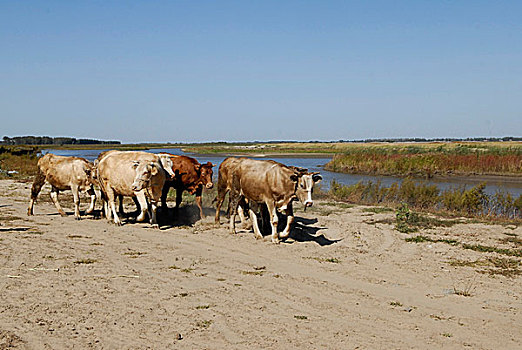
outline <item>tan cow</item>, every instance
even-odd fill
[[[161,157],[155,154],[145,152],[133,151],[109,151],[102,155],[97,163],[97,177],[103,194],[105,215],[109,221],[114,217],[114,223],[118,225],[122,224],[116,211],[115,200],[117,196],[127,196],[136,197],[140,205],[141,212],[136,221],[144,221],[148,210],[147,197],[150,201],[151,207],[150,220],[153,227],[158,228],[157,219],[157,204],[160,200],[163,186],[168,175],[166,170],[173,167],[169,157]]]
[[[230,200],[233,213],[230,220],[230,231],[235,234],[235,217],[239,201],[245,198],[248,202],[264,204],[267,206],[272,228],[272,242],[279,243],[279,239],[288,237],[294,220],[292,202],[298,200],[306,207],[313,206],[312,193],[314,184],[320,182],[322,178],[318,173],[308,173],[306,169],[286,166],[274,161],[245,159],[241,159],[239,163],[233,172],[230,188]],[[278,235],[277,228],[278,220],[277,211],[287,215],[287,225],[282,233]],[[258,226],[256,213],[250,208],[250,214],[256,238],[263,238]]]
[[[74,215],[77,220],[81,219],[79,207],[80,202],[79,195],[80,191],[88,193],[91,197],[91,204],[85,214],[93,213],[96,197],[93,187],[93,165],[84,158],[59,156],[49,153],[38,160],[38,172],[31,187],[31,198],[27,214],[33,216],[33,209],[38,195],[42,187],[46,181],[52,186],[51,194],[51,198],[61,216],[66,216],[58,200],[58,191],[71,190],[74,198],[75,211]]]
[[[220,212],[222,204],[227,194],[231,190],[232,186],[232,181],[233,175],[236,171],[241,161],[248,158],[240,157],[242,158],[229,157],[222,161],[218,170],[217,196],[214,200],[216,203],[215,224],[220,224]],[[244,225],[246,223],[246,219],[244,215],[244,208],[246,207],[243,200],[241,200],[237,209],[241,219],[241,221]],[[230,200],[227,212],[230,216],[231,212]]]

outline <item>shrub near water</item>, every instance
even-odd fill
[[[33,176],[36,174],[37,168],[37,154],[39,150],[35,147],[7,146],[0,146],[0,178],[23,178]],[[9,171],[13,171],[16,173],[9,173]]]
[[[361,182],[347,186],[332,180],[329,193],[332,197],[337,200],[361,204],[374,205],[384,205],[394,206],[404,203],[413,208],[448,212],[461,215],[474,216],[486,216],[513,219],[522,217],[522,195],[515,199],[510,195],[503,192],[498,192],[494,195],[489,196],[484,192],[485,184],[480,184],[469,189],[462,187],[440,191],[435,185],[431,185],[421,182],[416,182],[410,179],[406,179],[400,184],[394,183],[389,187],[382,186],[380,182]]]
[[[447,144],[436,146],[430,145],[414,146],[396,145],[360,146],[347,149],[344,154],[335,155],[331,161],[325,166],[325,170],[348,173],[356,173],[390,175],[431,177],[438,174],[458,174],[462,175],[477,174],[488,174],[492,175],[505,174],[517,175],[522,173],[522,143],[508,146],[492,146],[485,144]]]

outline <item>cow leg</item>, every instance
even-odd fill
[[[278,218],[276,209],[273,203],[267,203],[267,207],[270,219],[271,219],[272,233],[272,242],[277,244],[281,241],[279,241],[279,236],[277,232]]]
[[[63,217],[67,216],[65,212],[63,210],[61,206],[58,201],[58,196],[59,190],[55,187],[53,185],[50,195],[52,200],[61,216]]]
[[[233,190],[230,192],[229,199],[229,203],[231,206],[232,210],[230,218],[230,231],[231,235],[236,233],[235,226],[235,219],[240,198],[240,196],[239,192]]]
[[[77,186],[71,186],[71,191],[72,191],[75,209],[74,214],[76,220],[81,220],[80,212],[79,207],[80,205],[79,190]]]
[[[124,215],[123,200],[123,195],[118,195],[117,198],[118,196],[119,205],[118,209],[118,213],[123,216]]]
[[[243,206],[242,208],[241,204],[240,204],[237,209],[237,212],[240,218],[240,220],[244,229],[248,229],[250,228],[248,224],[247,220],[245,216]]]
[[[176,208],[179,208],[182,201],[182,199],[183,189],[179,188],[176,188]]]
[[[93,187],[91,185],[91,187],[87,192],[90,196],[91,200],[90,205],[85,214],[90,214],[94,212],[95,205],[96,199],[96,195]]]
[[[153,185],[150,192],[149,193],[149,198],[151,209],[151,223],[153,227],[158,229],[160,228],[157,219],[157,215],[158,203],[160,202],[162,193],[163,186],[159,186]]]
[[[226,181],[224,181],[221,175],[218,178],[217,190],[217,194],[216,199],[215,198],[216,204],[215,223],[218,224],[220,223],[220,210],[226,195],[228,191]],[[230,209],[230,205],[229,203],[229,207]]]
[[[282,238],[286,238],[290,235],[291,227],[292,223],[293,225],[294,219],[293,210],[293,206],[291,202],[290,202],[286,210],[285,209],[285,213],[287,216],[287,224],[283,232],[279,235],[281,239]]]
[[[219,192],[216,200],[216,208],[215,219],[215,223],[219,224],[220,222],[220,213],[221,207],[223,203],[226,192],[220,197]]]
[[[171,187],[168,185],[166,183],[162,189],[161,200],[161,208],[166,211],[168,208],[167,202],[166,201],[168,194],[169,191]]]
[[[139,200],[138,201],[137,197],[133,196],[134,197],[131,197],[136,207],[135,214],[135,216],[138,216],[141,211],[141,206]]]
[[[263,239],[263,235],[262,235],[258,225],[257,216],[257,214],[251,209],[249,209],[249,211],[250,217],[252,221],[252,225],[254,233],[255,238],[258,239]]]
[[[140,206],[141,211],[139,215],[136,220],[137,222],[141,222],[145,221],[148,209],[147,199],[146,199],[144,191],[143,190],[136,193],[136,198],[139,203],[139,208]]]
[[[45,182],[45,175],[39,170],[33,182],[31,190],[31,196],[30,203],[28,208],[27,215],[30,216],[34,214],[33,209],[35,203],[38,195],[41,190],[41,189]]]
[[[112,213],[109,204],[108,200],[106,198],[104,199],[103,200],[103,209],[105,216],[108,221],[112,221]]]
[[[110,208],[109,213],[112,212],[113,218],[114,223],[119,226],[123,225],[120,219],[116,210],[116,196],[113,190],[111,189],[107,189],[107,199],[108,203],[107,205],[108,209]],[[110,215],[111,214],[107,215],[107,219],[110,220]]]
[[[203,188],[202,190],[202,185],[199,185],[196,190],[196,196],[195,200],[200,212],[200,218],[203,219],[204,217],[204,213],[202,207],[202,194]]]

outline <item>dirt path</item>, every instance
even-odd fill
[[[30,184],[4,180],[0,186],[0,348],[43,349],[146,349],[419,349],[423,348],[518,349],[522,346],[522,287],[520,275],[512,277],[487,272],[497,271],[486,263],[493,258],[520,263],[520,257],[475,251],[441,242],[408,243],[405,238],[417,235],[398,233],[386,220],[394,217],[392,212],[376,214],[359,207],[348,208],[336,203],[320,202],[310,211],[297,210],[298,225],[288,243],[273,245],[268,238],[259,242],[246,230],[235,236],[228,234],[223,218],[220,228],[214,225],[212,215],[191,225],[163,225],[163,230],[152,230],[149,225],[129,222],[117,228],[105,220],[88,217],[78,222],[71,216],[62,219],[46,198],[49,189],[45,187],[33,217],[25,216]],[[522,228],[468,223],[430,229],[422,233],[433,238],[445,238],[515,250],[522,235]],[[193,210],[187,207],[183,214]]]

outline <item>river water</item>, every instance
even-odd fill
[[[306,168],[310,171],[316,171],[320,172],[323,178],[321,185],[322,189],[328,189],[332,179],[344,185],[350,185],[355,184],[361,181],[364,182],[371,181],[375,182],[380,181],[382,185],[388,186],[395,182],[401,182],[404,178],[389,176],[380,176],[349,174],[330,172],[323,169],[323,166],[332,159],[328,157],[323,158],[309,157],[276,157],[268,156],[255,159],[271,159],[287,165],[292,165]],[[423,180],[418,181],[436,185],[441,190],[463,186],[469,188],[484,182],[488,183],[485,190],[486,194],[493,194],[498,191],[505,191],[516,197],[522,194],[522,179],[515,181],[511,178],[505,178],[497,177],[492,179],[488,179],[457,177],[459,178],[450,178]],[[181,149],[171,148],[173,149],[148,149],[147,152],[157,153],[164,152],[179,155],[187,155],[195,158],[201,163],[205,163],[209,161],[216,165],[214,172],[216,179],[218,166],[227,156],[201,155],[195,155],[183,152]],[[50,149],[42,151],[45,153],[52,153],[57,155],[82,157],[92,161],[97,158],[98,154],[105,150],[61,150]]]

